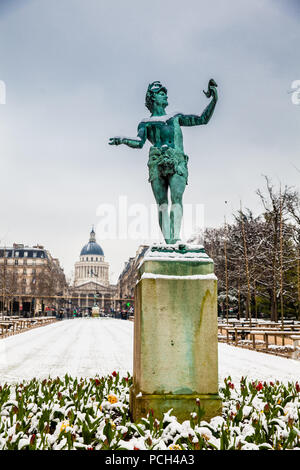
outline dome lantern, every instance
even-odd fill
[[[93,227],[90,233],[90,237],[89,242],[85,245],[84,246],[81,251],[80,256],[93,255],[105,256],[104,255],[104,253],[101,247],[96,241],[96,235]]]
[[[90,233],[90,237],[89,242],[95,242],[96,244],[96,238],[95,234],[94,227],[92,227],[92,231]]]

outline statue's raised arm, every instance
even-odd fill
[[[180,114],[179,121],[180,126],[194,126],[207,124],[213,114],[217,101],[218,101],[217,84],[213,79],[210,79],[208,86],[208,91],[202,91],[208,98],[212,97],[211,101],[201,115],[191,114],[187,115],[183,114]]]

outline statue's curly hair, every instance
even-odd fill
[[[155,81],[151,83],[150,83],[147,90],[145,100],[145,105],[150,112],[152,113],[153,109],[153,98],[154,94],[158,92],[162,89],[164,89],[167,93],[167,89],[162,85],[160,81]]]

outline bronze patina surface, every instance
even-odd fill
[[[132,148],[142,148],[147,140],[152,144],[149,153],[148,167],[149,171],[149,178],[158,208],[159,224],[165,240],[167,244],[173,244],[180,240],[180,232],[183,212],[182,199],[188,178],[188,157],[184,152],[181,126],[192,126],[203,125],[208,123],[214,111],[218,98],[216,82],[212,78],[208,85],[208,91],[203,93],[212,100],[201,115],[177,113],[169,116],[165,110],[168,105],[167,89],[158,81],[151,83],[148,87],[145,104],[151,114],[149,118],[141,121],[138,126],[137,139],[115,137],[110,139],[110,145],[117,145],[124,144]],[[168,189],[170,188],[171,206],[169,211]]]

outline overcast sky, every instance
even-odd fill
[[[299,169],[300,107],[291,102],[291,83],[300,78],[300,1],[292,0],[189,0],[185,2],[176,0],[50,0],[0,0],[0,79],[6,83],[7,92],[6,105],[0,105],[0,147],[1,169],[0,192],[0,245],[41,243],[59,260],[69,275],[82,247],[87,242],[91,226],[98,223],[96,211],[100,204],[108,203],[117,205],[119,195],[127,195],[129,203],[153,204],[153,198],[147,172],[148,144],[141,150],[108,146],[108,138],[115,135],[135,135],[138,122],[149,114],[144,105],[145,93],[149,82],[160,80],[168,87],[169,111],[202,112],[208,102],[202,91],[212,76],[219,85],[219,101],[210,125],[183,129],[185,150],[189,157],[189,182],[184,195],[184,203],[205,204],[205,226],[218,226],[239,207],[240,201],[257,212],[261,209],[254,190],[264,185],[263,174],[270,176],[274,182],[299,187]],[[111,267],[111,280],[115,282],[127,258],[134,255],[140,241],[101,240],[97,238]]]

